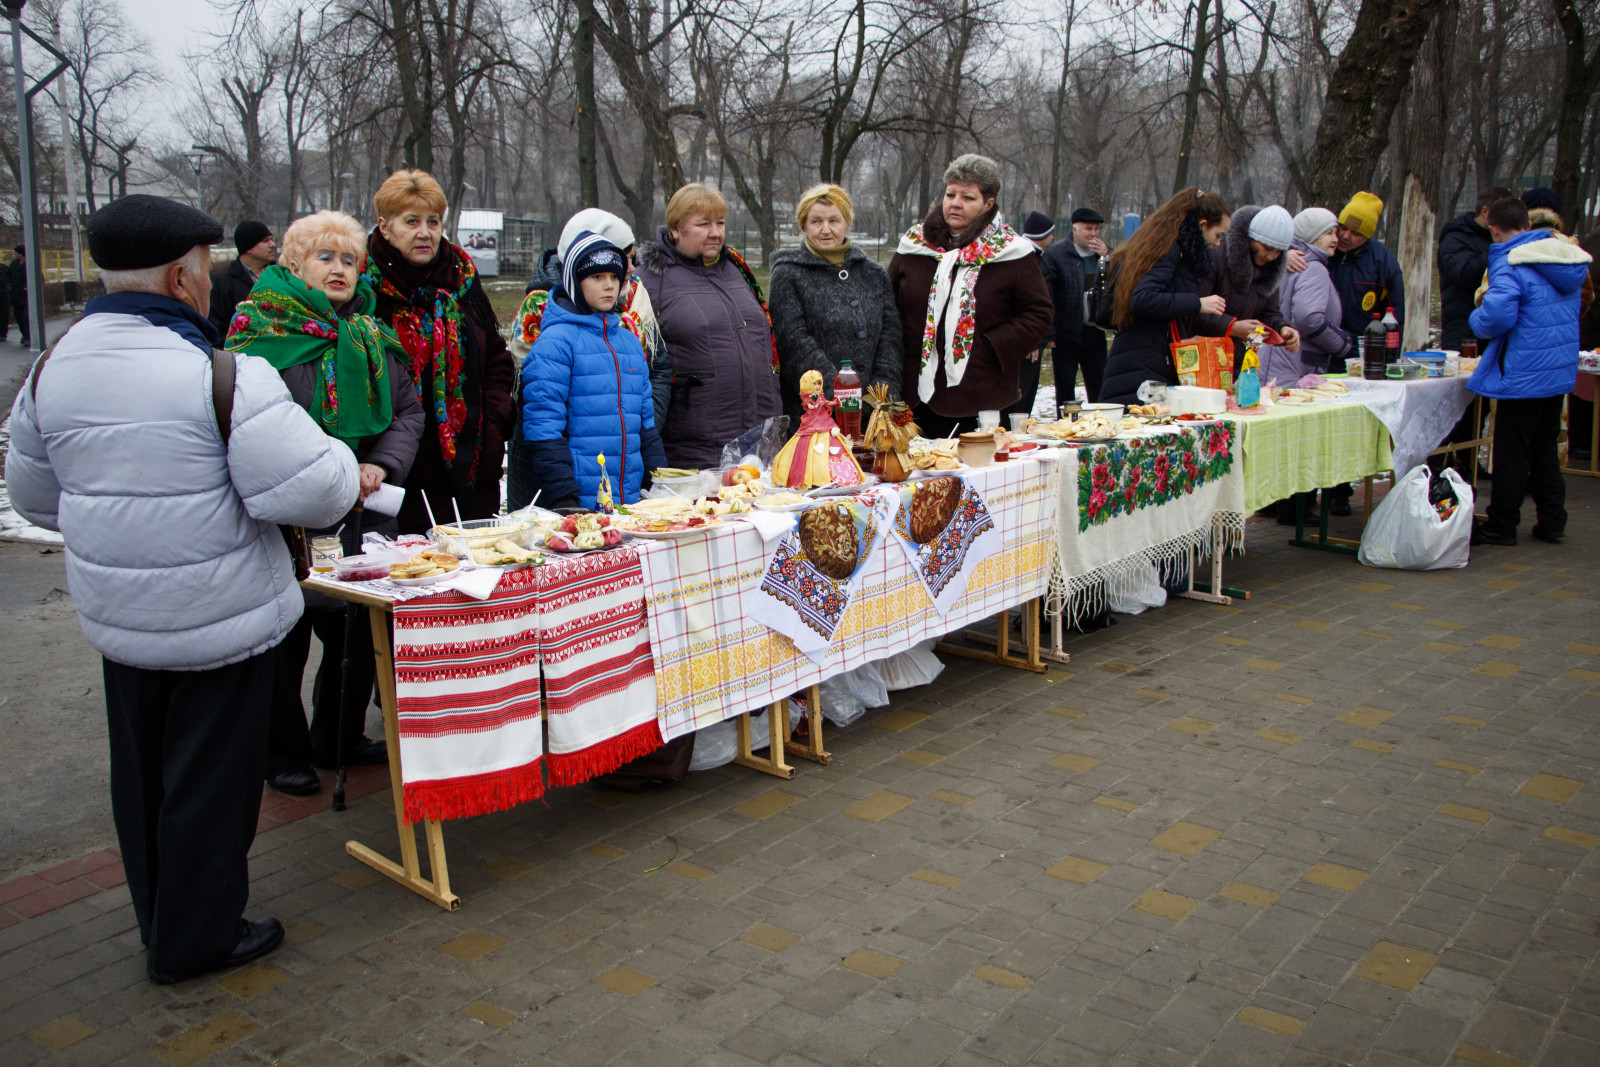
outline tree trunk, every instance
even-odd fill
[[[597,207],[599,203],[598,176],[595,135],[596,121],[596,108],[594,74],[594,26],[596,15],[593,0],[577,0],[578,22],[574,45],[574,70],[577,100],[577,159],[581,208]]]
[[[1560,103],[1556,125],[1556,147],[1551,186],[1561,199],[1566,213],[1569,232],[1582,232],[1586,207],[1580,197],[1580,161],[1582,157],[1584,126],[1590,112],[1590,103],[1600,85],[1600,46],[1593,54],[1588,51],[1584,17],[1579,11],[1579,0],[1552,0],[1563,37],[1565,65]]]
[[[1180,136],[1177,170],[1173,188],[1174,193],[1189,185],[1190,166],[1198,119],[1199,101],[1204,88],[1205,57],[1208,50],[1207,24],[1210,11],[1210,0],[1200,0],[1191,6],[1195,22],[1193,45],[1189,54],[1190,66],[1188,82],[1184,94],[1184,109],[1182,130]]]
[[[1331,76],[1314,144],[1310,181],[1314,203],[1341,204],[1368,182],[1389,140],[1390,119],[1408,82],[1413,64],[1435,14],[1451,0],[1363,0],[1352,34]]]
[[[1400,145],[1404,171],[1402,205],[1396,248],[1404,279],[1408,315],[1403,324],[1402,345],[1408,351],[1427,347],[1429,342],[1434,271],[1435,225],[1439,210],[1437,196],[1443,169],[1445,145],[1449,132],[1451,72],[1458,19],[1455,4],[1442,8],[1423,46],[1415,68],[1404,119],[1409,134]]]
[[[1050,112],[1052,120],[1051,141],[1051,164],[1048,201],[1048,210],[1053,218],[1058,214],[1061,197],[1060,183],[1064,136],[1065,105],[1070,69],[1072,32],[1075,13],[1075,0],[1068,0],[1060,72]]]

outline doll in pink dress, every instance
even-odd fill
[[[852,453],[850,445],[831,417],[831,412],[838,402],[824,396],[822,375],[813,369],[802,375],[800,386],[804,414],[797,432],[782,448],[772,464],[772,484],[800,489],[831,485],[857,485],[863,481],[862,473]]]

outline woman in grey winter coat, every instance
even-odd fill
[[[1300,335],[1300,351],[1296,353],[1283,346],[1269,346],[1261,349],[1262,364],[1260,376],[1263,383],[1273,381],[1286,388],[1308,374],[1343,370],[1343,360],[1354,352],[1353,340],[1342,330],[1342,305],[1328,269],[1330,258],[1337,245],[1337,217],[1325,208],[1307,208],[1294,218],[1295,236],[1291,247],[1301,252],[1307,262],[1304,271],[1286,274],[1279,289],[1279,305],[1285,319]]]
[[[1235,341],[1235,374],[1246,346],[1242,343],[1258,326],[1265,325],[1281,333],[1291,353],[1299,350],[1299,336],[1280,311],[1279,288],[1288,266],[1286,254],[1293,242],[1293,222],[1287,211],[1279,206],[1246,205],[1234,213],[1222,241],[1212,249],[1213,271],[1199,283],[1200,296],[1219,295],[1226,300],[1226,311],[1220,315],[1201,314],[1197,321],[1197,333],[1209,336],[1231,336]]]
[[[833,397],[833,381],[842,361],[849,358],[864,387],[884,383],[892,397],[899,394],[902,356],[899,315],[887,273],[847,239],[852,214],[849,194],[838,185],[822,184],[809,189],[798,201],[797,217],[805,242],[802,248],[777,252],[772,261],[769,306],[779,359],[782,402],[792,430],[802,417],[798,381],[808,369],[822,374],[826,395]]]
[[[672,366],[671,389],[661,433],[669,463],[676,468],[717,468],[725,445],[781,411],[771,327],[757,282],[740,256],[724,245],[727,205],[719,193],[693,182],[674,193],[666,208],[666,222],[639,248],[639,276],[649,296]]]

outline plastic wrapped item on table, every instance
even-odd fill
[[[719,470],[726,470],[745,462],[747,457],[754,456],[762,469],[769,469],[773,460],[788,439],[789,421],[787,416],[781,415],[767,418],[761,425],[748,430],[733,441],[724,446]]]
[[[709,770],[732,762],[737,753],[737,719],[731,718],[701,729],[695,733],[695,748],[689,767],[690,772]],[[751,717],[751,750],[756,751],[768,747],[770,737],[769,718],[765,708]],[[788,702],[791,730],[804,716],[803,706],[792,700]]]
[[[911,648],[878,661],[874,664],[887,690],[891,692],[931,684],[943,670],[944,665],[933,650],[938,642],[938,638],[931,638]]]
[[[1465,567],[1469,563],[1474,504],[1473,491],[1454,469],[1448,467],[1434,475],[1426,464],[1419,464],[1398,480],[1394,488],[1380,501],[1363,533],[1358,558],[1366,566],[1400,569],[1425,570]]]
[[[1146,561],[1138,569],[1136,573],[1120,582],[1110,596],[1109,609],[1115,613],[1136,615],[1148,609],[1162,607],[1166,604],[1167,594],[1155,565]]]

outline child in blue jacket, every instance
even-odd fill
[[[648,363],[637,337],[623,326],[613,310],[626,275],[627,261],[621,250],[601,236],[586,230],[573,241],[563,262],[562,283],[553,290],[544,310],[540,334],[524,363],[522,373],[523,420],[533,486],[542,488],[542,506],[594,508],[601,472],[598,456],[605,455],[605,472],[611,477],[616,504],[633,503],[649,484],[648,472],[666,465],[666,457],[655,423]]]

